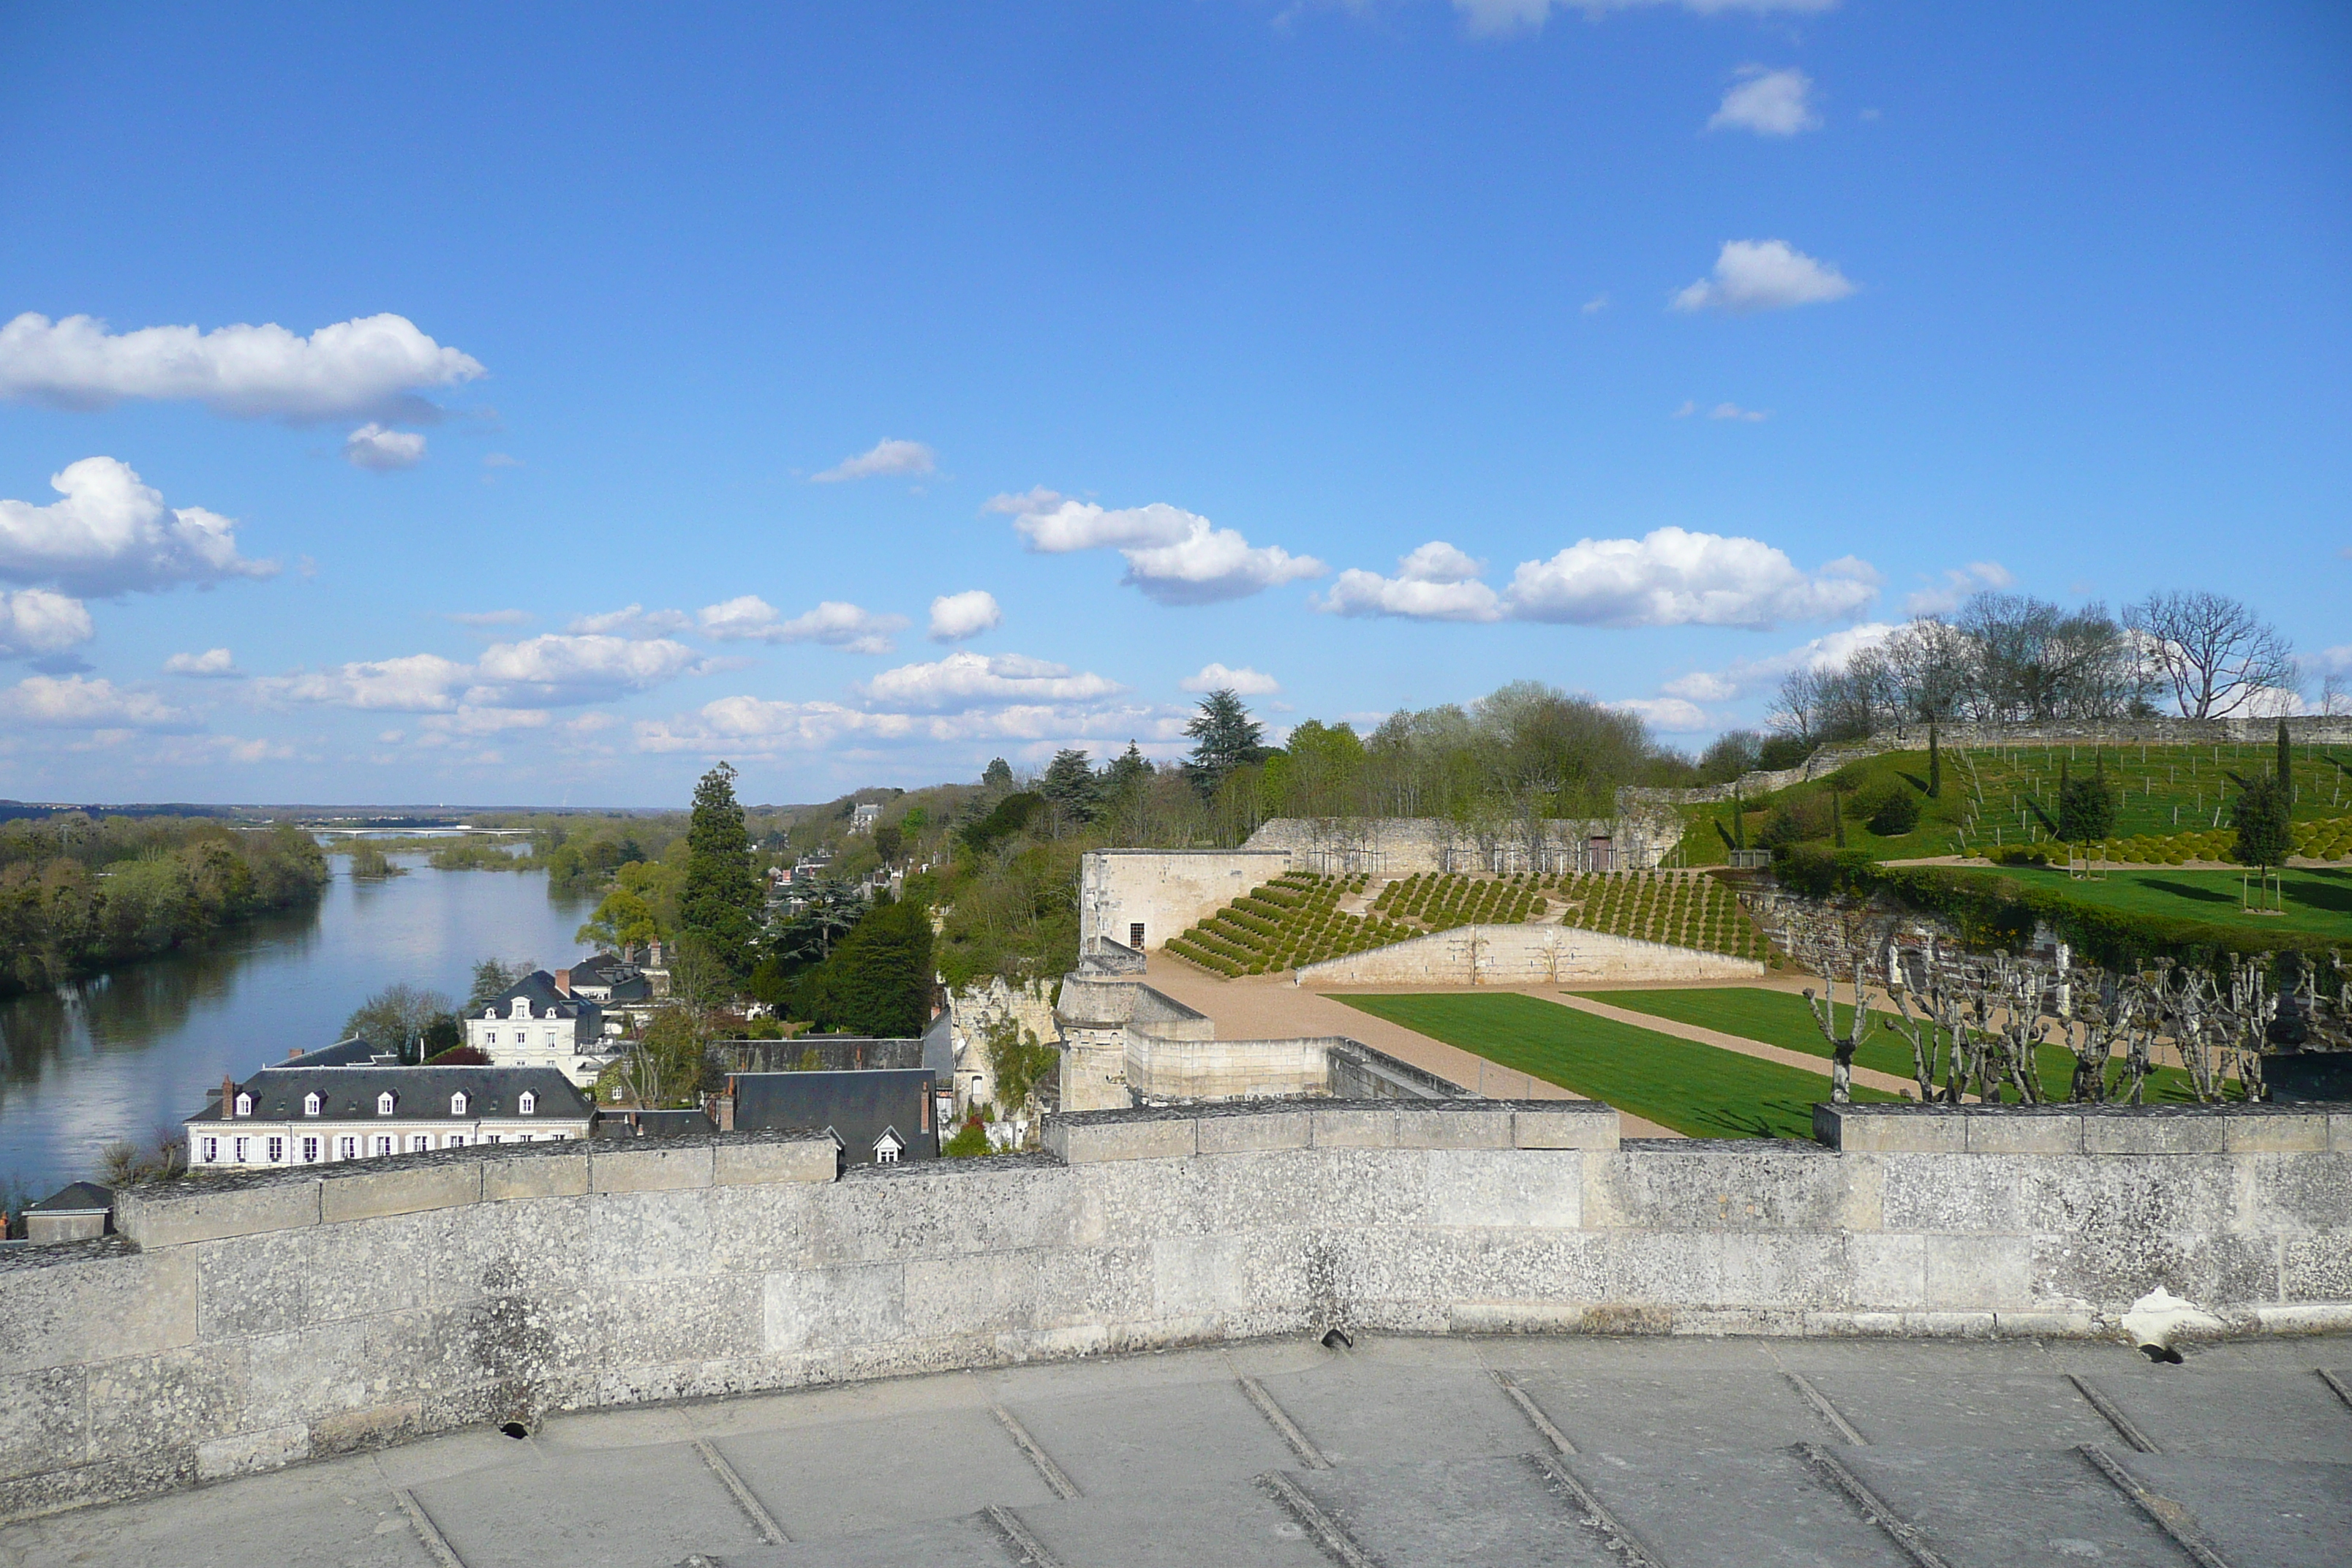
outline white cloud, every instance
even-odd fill
[[[703,634],[719,640],[754,640],[773,643],[814,642],[862,654],[883,655],[895,651],[893,634],[909,625],[905,616],[871,613],[851,603],[828,601],[796,617],[782,619],[778,611],[756,595],[745,595],[700,610],[698,622]]]
[[[200,654],[183,652],[169,656],[163,666],[164,673],[191,678],[212,679],[236,678],[244,673],[236,667],[230,649],[225,647],[216,647]]]
[[[197,400],[224,415],[310,420],[350,416],[429,418],[438,413],[416,394],[460,384],[487,374],[480,363],[455,348],[441,346],[402,316],[386,313],[322,327],[306,339],[276,325],[231,325],[203,333],[194,326],[153,327],[114,335],[98,319],[79,314],[56,321],[27,311],[0,328],[0,396],[68,408],[95,410],[126,399]]]
[[[1729,700],[1740,695],[1740,688],[1727,677],[1718,673],[1700,671],[1688,674],[1664,682],[1659,689],[1666,696],[1699,702]]]
[[[1676,697],[1664,697],[1656,699],[1637,699],[1609,702],[1604,706],[1640,716],[1652,729],[1667,733],[1687,733],[1709,731],[1717,727],[1716,720],[1692,701]]]
[[[343,456],[354,466],[375,472],[389,472],[414,467],[423,460],[427,446],[426,437],[419,433],[393,429],[372,421],[352,431],[346,438]]]
[[[1001,607],[991,593],[983,590],[971,590],[934,598],[929,608],[929,639],[940,642],[962,641],[1001,626],[1003,618]]]
[[[254,684],[255,692],[267,699],[359,709],[405,711],[448,710],[457,706],[453,691],[473,679],[471,667],[428,653],[382,660],[348,662],[327,669],[258,679]]]
[[[1248,667],[1234,668],[1213,662],[1180,683],[1181,689],[1202,694],[1228,689],[1242,696],[1264,696],[1278,693],[1281,689],[1279,682],[1273,677]]]
[[[57,654],[92,639],[95,626],[85,605],[79,600],[47,589],[30,588],[13,593],[0,592],[0,658]]]
[[[1717,110],[1707,122],[1708,130],[1742,129],[1762,135],[1786,137],[1819,128],[1822,122],[1808,99],[1813,83],[1802,71],[1791,68],[1773,71],[1756,64],[1740,68],[1740,80],[1727,91]]]
[[[1751,422],[1762,422],[1769,417],[1769,412],[1745,409],[1733,403],[1723,401],[1709,410],[1708,418],[1715,420],[1729,420]]]
[[[84,729],[160,729],[184,726],[190,716],[150,693],[118,689],[106,679],[71,676],[61,678],[32,676],[0,693],[0,715],[22,723],[51,727]]]
[[[1711,309],[1739,314],[1838,300],[1853,293],[1856,287],[1835,268],[1797,251],[1782,239],[1759,241],[1735,240],[1724,243],[1711,278],[1692,283],[1674,297],[1672,308],[1687,312]]]
[[[446,614],[443,618],[458,625],[475,627],[528,625],[534,617],[531,613],[519,609],[501,609],[483,612],[454,612]],[[583,629],[575,624],[573,630]]]
[[[455,736],[471,737],[522,730],[548,729],[552,717],[545,709],[515,709],[484,708],[460,703],[453,712],[430,714],[422,721],[420,727],[427,736],[444,738]]]
[[[476,683],[466,691],[467,704],[505,707],[579,704],[643,690],[698,668],[701,656],[685,645],[665,639],[642,640],[607,636],[573,636],[547,634],[514,644],[496,644],[485,649],[474,670]]]
[[[1947,570],[1942,583],[1909,595],[1905,603],[1906,613],[1914,616],[1948,614],[1979,590],[2007,588],[2016,581],[2012,574],[1998,562],[1978,562],[1962,568]]]
[[[162,497],[126,465],[110,457],[92,457],[73,463],[49,479],[63,499],[46,506],[0,498],[0,577],[26,581],[49,580],[68,592],[95,595],[163,589],[179,583],[211,583],[236,576],[266,577],[278,570],[275,563],[252,561],[237,554],[234,521],[199,508],[166,509]]]
[[[1392,579],[1359,568],[1343,572],[1327,595],[1316,602],[1318,609],[1348,616],[1393,616],[1410,618],[1479,622],[1500,620],[1505,613],[1500,598],[1491,587],[1476,579],[1486,564],[1443,541],[1429,542],[1399,560],[1399,574]]]
[[[1857,613],[1876,595],[1878,574],[1852,556],[1830,563],[1814,574],[1801,572],[1780,550],[1752,540],[1669,528],[1656,530],[1640,540],[1583,540],[1545,562],[1522,563],[1506,595],[1515,618],[1618,627],[1694,625],[1768,628],[1780,620],[1833,618]]]
[[[1582,312],[1588,314],[1597,313],[1608,308],[1611,302],[1611,298],[1608,292],[1604,291],[1585,301],[1581,308]]]
[[[1063,745],[1080,745],[1100,756],[1114,754],[1131,738],[1140,741],[1149,755],[1178,755],[1190,746],[1181,732],[1189,711],[1168,705],[1041,702],[935,714],[869,710],[828,701],[794,702],[742,696],[716,700],[693,713],[635,725],[634,749],[652,752],[696,752],[714,756],[776,755],[824,750],[846,740],[860,748],[908,744],[982,742],[1042,762]]]
[[[1547,561],[1522,562],[1501,595],[1474,575],[1484,565],[1440,541],[1403,557],[1393,579],[1355,568],[1344,573],[1317,607],[1337,614],[1477,622],[1508,619],[1617,627],[1696,625],[1766,628],[1783,619],[1832,618],[1859,612],[1876,595],[1877,573],[1853,557],[1832,562],[1814,574],[1802,573],[1781,551],[1755,540],[1664,528],[1637,540],[1582,540]]]
[[[1013,516],[1015,528],[1034,552],[1058,553],[1095,548],[1118,548],[1129,566],[1124,581],[1161,604],[1197,605],[1244,597],[1284,583],[1321,575],[1327,569],[1319,559],[1291,555],[1278,546],[1253,547],[1238,531],[1216,527],[1207,519],[1164,503],[1113,510],[1039,488],[1022,495],[999,495],[983,509]]]
[[[933,662],[910,664],[882,672],[860,687],[861,694],[877,707],[932,711],[961,711],[990,704],[1009,703],[1044,704],[1089,700],[1116,694],[1126,689],[1114,680],[1091,673],[1074,673],[1066,666],[1018,655],[986,656],[967,651],[953,653]]]
[[[1456,12],[1473,36],[1497,37],[1540,29],[1552,11],[1578,10],[1593,16],[1609,11],[1673,5],[1702,16],[1734,12],[1759,15],[1779,12],[1814,14],[1833,8],[1838,0],[1452,0]]]
[[[925,444],[909,440],[884,438],[862,455],[857,455],[812,477],[814,483],[834,483],[882,476],[925,475],[936,472],[936,453]]]
[[[565,628],[569,633],[589,635],[616,635],[638,638],[659,638],[693,629],[693,618],[678,610],[646,611],[640,604],[632,603],[620,610],[574,618]]]
[[[1666,682],[1660,689],[1664,695],[1701,701],[1726,701],[1770,689],[1788,674],[1801,669],[1825,673],[1843,669],[1856,653],[1882,643],[1898,628],[1893,622],[1869,622],[1836,630],[1764,658],[1736,659],[1722,672],[1695,672]]]

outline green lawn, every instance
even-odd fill
[[[1604,1004],[1722,1032],[1826,1058],[1832,1053],[1804,998],[1801,994],[1750,987],[1575,993]],[[1878,1020],[1896,1016],[1874,1009],[1872,1028],[1853,1056],[1856,1065],[1909,1079],[1915,1070],[1909,1041],[1878,1025]],[[2044,1091],[2063,1097],[2072,1078],[2074,1056],[2062,1047],[2045,1047],[2038,1053]],[[2150,1076],[2147,1097],[2157,1101],[2192,1101],[2187,1075],[2177,1068],[2158,1068]],[[1832,1016],[1841,1031],[1852,1016],[1852,1007],[1840,1003]],[[2123,1068],[2119,1059],[2108,1069],[2111,1084],[2123,1081]]]
[[[2290,868],[2282,872],[2284,914],[2263,916],[2243,914],[2242,873],[2231,870],[2144,869],[2110,872],[2104,881],[2075,881],[2062,869],[1998,867],[1998,874],[2098,907],[2213,922],[2248,931],[2290,931],[2352,939],[2352,869]]]
[[[1827,1077],[1580,1013],[1560,1005],[1521,994],[1341,994],[1339,999],[1370,1014],[1693,1137],[1784,1137],[1811,1139],[1812,1106],[1830,1096]],[[1890,1101],[1901,1097],[1856,1088],[1856,1100]]]

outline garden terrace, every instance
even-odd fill
[[[1729,888],[1713,876],[1640,871],[1611,874],[1585,873],[1560,876],[1547,882],[1567,901],[1560,923],[1575,928],[1762,961],[1769,954],[1769,941]]]
[[[1275,973],[1386,945],[1420,934],[1419,931],[1376,913],[1368,917],[1344,913],[1337,908],[1341,897],[1365,891],[1366,877],[1327,877],[1292,871],[1258,887],[1166,943],[1165,952],[1223,976]]]
[[[1389,883],[1371,904],[1374,911],[1415,926],[1414,935],[1472,924],[1507,924],[1539,919],[1548,911],[1538,879],[1523,875],[1476,877],[1456,873],[1423,873]]]

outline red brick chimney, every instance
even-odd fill
[[[553,984],[559,994],[568,998],[572,994],[570,978],[572,972],[569,967],[553,972]]]
[[[234,1115],[236,1087],[232,1079],[225,1074],[223,1081],[220,1099],[220,1115],[225,1120]]]

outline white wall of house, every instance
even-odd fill
[[[529,1142],[585,1139],[590,1129],[587,1119],[507,1115],[493,1119],[345,1118],[305,1118],[292,1121],[255,1118],[189,1124],[189,1169],[194,1173],[365,1159],[499,1142]]]
[[[497,1016],[472,1016],[466,1019],[467,1045],[482,1052],[493,1065],[500,1067],[548,1067],[557,1068],[576,1083],[592,1084],[610,1058],[603,1036],[583,1033],[583,1025],[579,1018],[548,1015],[547,1009],[535,1016],[528,998],[517,998]]]

